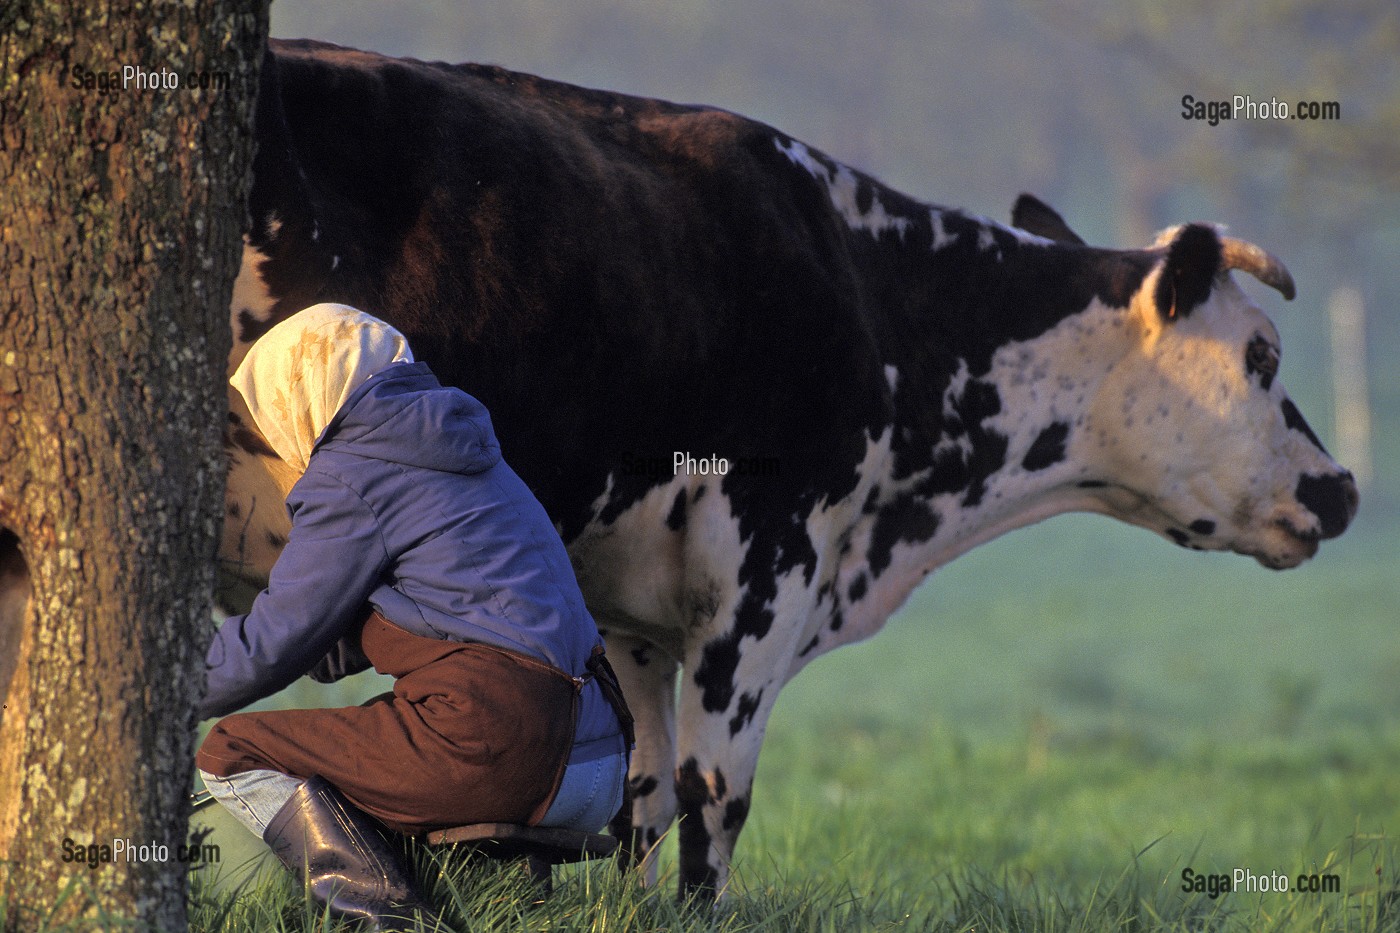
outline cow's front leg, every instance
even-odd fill
[[[639,865],[649,886],[656,882],[656,847],[676,816],[675,789],[671,778],[675,762],[675,686],[678,662],[649,642],[614,632],[605,635],[609,660],[617,674],[629,707],[635,718],[637,747],[632,755],[629,779],[630,812],[625,808],[610,825],[610,831],[623,842],[623,866]]]
[[[734,848],[749,813],[753,780],[768,719],[793,658],[792,639],[783,637],[779,624],[762,639],[721,636],[687,653],[682,684],[675,790],[679,806],[680,896],[722,896]]]

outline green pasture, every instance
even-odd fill
[[[1400,929],[1396,835],[1400,820],[1400,585],[1395,572],[1394,521],[1363,514],[1354,530],[1300,570],[1273,574],[1242,558],[1184,552],[1141,532],[1092,517],[1059,518],[976,550],[933,577],[878,637],[817,660],[785,690],[769,730],[752,808],[725,905],[715,912],[674,904],[674,840],[663,864],[664,884],[648,891],[606,865],[558,870],[559,891],[539,908],[516,877],[480,867],[448,869],[437,889],[456,923],[473,930],[1369,930]],[[243,896],[197,888],[195,930],[323,929],[286,875],[269,871],[245,884]],[[1207,894],[1181,891],[1185,868],[1203,876],[1230,872],[1336,875],[1341,891]],[[224,827],[213,838],[228,843],[220,870],[237,868],[237,829]]]

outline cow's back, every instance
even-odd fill
[[[263,269],[281,317],[314,300],[343,301],[372,311],[398,326],[444,381],[465,387],[488,404],[510,459],[570,537],[582,528],[612,475],[610,503],[621,509],[663,478],[637,464],[669,463],[673,450],[782,463],[764,491],[777,499],[835,497],[848,488],[863,432],[888,414],[880,369],[852,280],[838,223],[817,187],[796,185],[770,128],[727,112],[582,89],[486,66],[427,64],[303,41],[272,43],[280,113],[265,100],[259,111],[259,137],[286,139],[260,156],[253,224],[274,261]],[[266,222],[274,203],[280,212],[275,237]],[[243,338],[254,339],[261,327],[251,318]],[[303,217],[287,207],[300,200]]]

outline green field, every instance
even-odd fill
[[[1300,570],[1273,574],[1242,558],[1188,553],[1101,518],[1061,518],[983,547],[936,575],[877,638],[818,660],[784,692],[769,730],[754,800],[725,906],[714,913],[674,905],[674,841],[661,888],[647,892],[606,866],[559,870],[560,888],[546,906],[533,909],[515,877],[477,868],[450,874],[439,893],[474,930],[1355,930],[1400,929],[1396,834],[1400,819],[1400,646],[1394,632],[1400,595],[1390,521],[1363,515],[1355,529]],[[226,894],[200,894],[195,929],[322,929],[290,883],[276,873],[233,904]],[[1330,893],[1186,893],[1181,888],[1185,868],[1204,876],[1234,872],[1335,875],[1341,890]]]

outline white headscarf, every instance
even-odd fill
[[[347,305],[324,303],[305,308],[270,329],[254,343],[229,381],[242,395],[259,430],[282,460],[304,473],[315,442],[347,399],[369,378],[394,363],[414,361],[405,336],[386,323]]]

